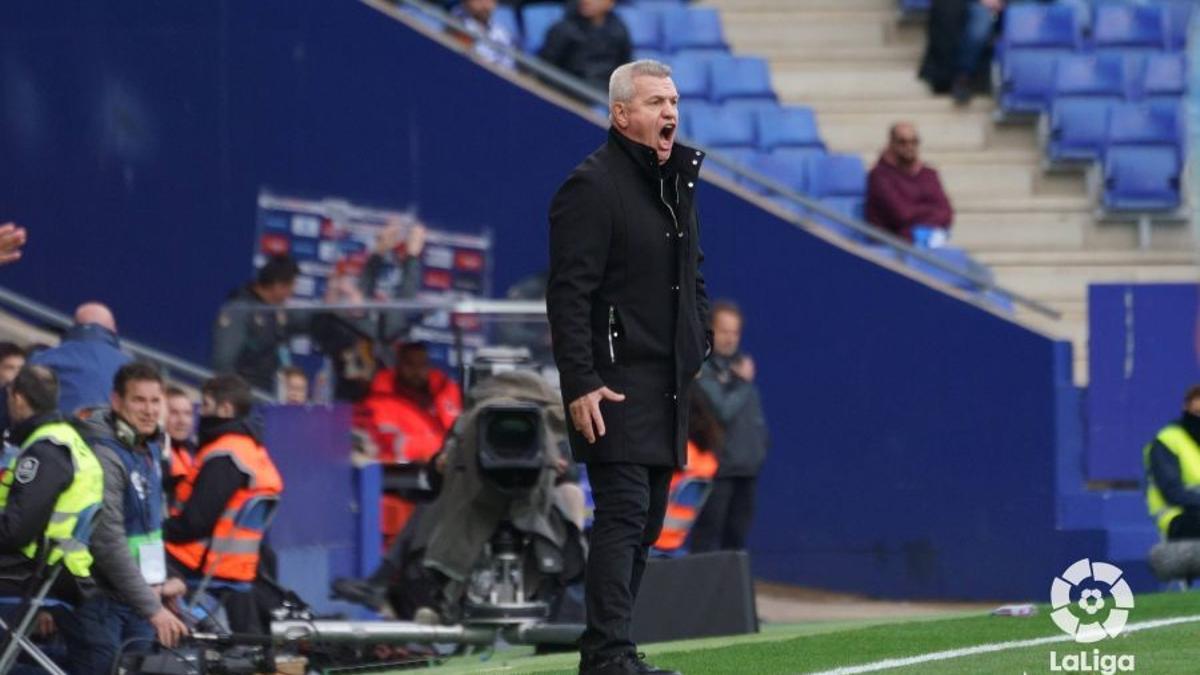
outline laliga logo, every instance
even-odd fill
[[[1061,576],[1054,579],[1051,590],[1052,619],[1059,628],[1080,643],[1090,643],[1119,635],[1127,622],[1129,612],[1134,606],[1133,593],[1125,580],[1121,578],[1123,573],[1117,566],[1101,562],[1092,563],[1086,558],[1078,561],[1067,568]],[[1107,604],[1102,591],[1093,585],[1081,589],[1077,603],[1071,602],[1071,591],[1090,579],[1095,584],[1107,586],[1113,602],[1105,619],[1099,615]],[[1072,611],[1073,604],[1080,609],[1078,613]]]

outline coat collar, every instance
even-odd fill
[[[617,149],[635,165],[646,178],[655,182],[665,175],[677,174],[681,179],[693,182],[697,179],[704,156],[703,152],[676,142],[673,147],[671,155],[666,163],[659,166],[657,153],[653,148],[629,139],[614,128],[609,128],[608,145]]]
[[[120,347],[119,337],[114,332],[97,324],[91,323],[86,324],[76,324],[71,327],[62,338],[62,342],[73,341],[93,341],[106,343],[116,348]]]

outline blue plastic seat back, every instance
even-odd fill
[[[1144,68],[1140,80],[1140,93],[1142,97],[1150,98],[1159,97],[1181,97],[1187,94],[1187,63],[1185,53],[1167,52],[1148,56],[1145,60]]]
[[[1194,0],[1170,0],[1164,4],[1167,14],[1168,33],[1167,38],[1169,50],[1183,50],[1187,48],[1190,26],[1197,4]]]
[[[516,13],[513,8],[505,5],[497,6],[492,16],[492,21],[498,25],[502,26],[512,37],[515,45],[520,36],[519,24]]]
[[[757,116],[759,148],[765,151],[786,147],[815,147],[824,149],[825,145],[820,136],[815,114],[810,107],[790,106],[760,111]]]
[[[769,67],[765,59],[754,57],[729,57],[716,59],[710,63],[711,95],[712,100],[719,103],[732,99],[764,99],[772,101],[778,100],[772,86]]]
[[[1059,4],[1045,5],[1033,3],[1011,4],[1005,12],[1004,29],[1000,39],[1004,52],[1016,48],[1054,48],[1073,50],[1081,45],[1082,25],[1079,14],[1073,6]]]
[[[1091,39],[1096,49],[1126,48],[1150,48],[1165,49],[1167,45],[1167,27],[1166,14],[1162,6],[1154,4],[1101,3],[1095,7]]]
[[[670,52],[678,52],[682,50],[706,50],[727,51],[728,47],[724,37],[720,16],[717,10],[710,8],[681,7],[664,10],[662,17],[663,50]]]
[[[810,193],[809,176],[809,164],[806,158],[785,157],[759,153],[750,160],[748,166],[752,171],[781,184],[792,191],[804,194]],[[747,187],[757,192],[764,193],[771,193],[757,183],[746,182]]]
[[[732,160],[742,167],[748,167],[757,154],[753,149],[744,147],[726,147],[717,149],[707,157],[703,166],[703,171],[711,174],[718,175],[734,180],[738,180],[738,174],[732,169],[728,168],[717,160],[717,155]]]
[[[1054,100],[1051,108],[1048,153],[1052,160],[1096,160],[1105,148],[1109,111],[1122,100],[1117,98],[1093,97],[1080,98],[1065,97]]]
[[[662,46],[661,27],[661,11],[634,6],[618,6],[615,11],[624,23],[629,33],[631,42],[635,50],[646,49],[661,51]]]
[[[1126,58],[1118,54],[1072,54],[1057,58],[1053,65],[1054,75],[1053,96],[1086,96],[1123,97],[1126,92]]]
[[[754,148],[756,143],[754,117],[748,113],[724,108],[714,108],[708,110],[698,111],[690,116],[689,128],[691,137],[700,144],[714,148],[735,147]]]
[[[1053,92],[1055,67],[1056,60],[1069,53],[1044,50],[1016,50],[1007,56],[1001,68],[1001,109],[1012,112],[1042,112],[1048,109],[1051,96]]]
[[[1110,209],[1134,211],[1154,211],[1173,210],[1181,204],[1180,185],[1181,163],[1177,149],[1169,147],[1131,147],[1111,147],[1106,154],[1104,168],[1104,206]]]
[[[832,154],[824,156],[814,156],[809,159],[809,182],[810,192],[817,197],[860,197],[864,195],[867,175],[861,158],[854,155]]]
[[[1163,146],[1178,147],[1183,141],[1183,120],[1181,103],[1167,102],[1127,103],[1114,106],[1109,115],[1105,142],[1110,146]]]
[[[710,59],[701,56],[685,55],[679,55],[669,61],[672,71],[672,79],[682,102],[688,102],[698,99],[709,100],[711,91],[710,68]]]
[[[536,53],[544,43],[546,35],[550,28],[564,16],[564,9],[562,4],[534,4],[523,7],[521,11],[521,17],[523,29],[523,42],[525,50],[530,53]]]

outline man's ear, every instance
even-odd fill
[[[116,410],[120,408],[119,402],[120,398],[116,391],[110,391],[110,409]]]
[[[625,102],[618,102],[613,104],[610,110],[610,114],[612,119],[613,125],[620,129],[625,129],[628,125],[628,113]]]

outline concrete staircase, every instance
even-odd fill
[[[1087,375],[1086,290],[1088,282],[1196,280],[1198,271],[1190,227],[1156,227],[1151,251],[1138,251],[1134,225],[1097,223],[1083,174],[1044,174],[1034,128],[1030,125],[997,126],[993,121],[993,101],[979,96],[965,109],[956,108],[948,97],[934,97],[916,75],[924,45],[924,24],[899,22],[895,0],[704,0],[704,4],[721,9],[726,35],[736,53],[760,55],[770,59],[775,86],[783,101],[815,108],[821,130],[831,151],[860,154],[870,167],[885,143],[888,126],[898,120],[914,121],[921,135],[924,159],[938,169],[957,213],[952,240],[995,271],[999,284],[1042,301],[1063,313],[1061,321],[1045,322],[1023,311],[1017,314],[1042,330],[1074,342],[1076,382],[1083,384]]]

